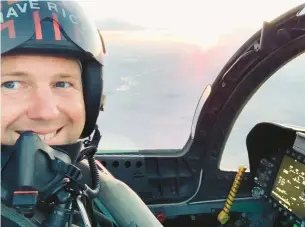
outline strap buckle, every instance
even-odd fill
[[[38,191],[15,191],[13,194],[13,198],[12,205],[18,212],[28,217],[32,217],[34,214],[34,208],[36,205],[38,198]]]
[[[81,179],[82,175],[82,174],[81,170],[77,167],[71,164],[68,164],[61,160],[56,157],[54,161],[53,159],[51,165],[53,170],[63,174],[69,178],[74,181],[77,181]]]

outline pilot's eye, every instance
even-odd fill
[[[21,83],[17,81],[6,81],[8,82],[4,82],[1,86],[1,88],[8,89],[15,89],[19,87],[20,87]]]
[[[65,82],[61,81],[56,83],[56,87],[66,88],[72,86],[72,84],[68,82]]]

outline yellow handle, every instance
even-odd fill
[[[229,213],[231,208],[233,204],[233,202],[239,189],[242,179],[243,176],[247,168],[245,166],[241,166],[238,171],[232,186],[227,199],[225,205],[223,209],[219,214],[218,216],[218,220],[221,224],[225,224],[230,218]]]

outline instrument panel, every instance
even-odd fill
[[[301,220],[305,220],[305,165],[294,158],[293,158],[285,154],[282,161],[271,191],[271,197],[284,207],[284,208],[292,213]]]
[[[295,142],[291,148],[285,149],[278,148],[277,151],[272,153],[261,159],[259,167],[254,178],[254,186],[252,192],[252,196],[255,198],[262,198],[264,199],[290,220],[295,222],[301,225],[305,225],[305,134],[297,132]]]

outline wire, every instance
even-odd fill
[[[72,208],[69,220],[68,227],[72,227],[73,220],[74,206],[72,206]]]

